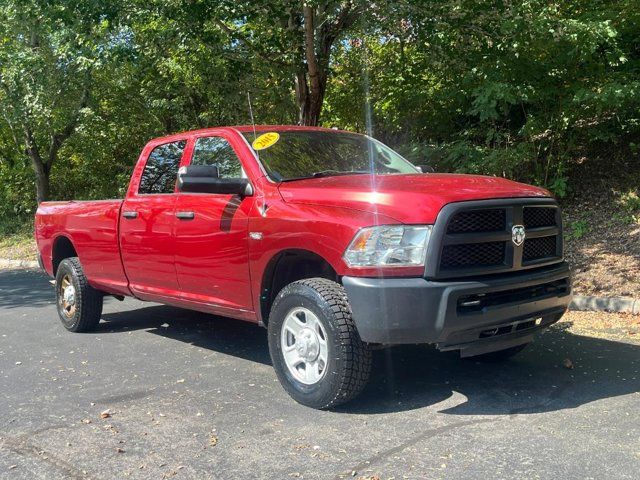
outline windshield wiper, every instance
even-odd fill
[[[305,176],[286,178],[279,181],[283,182],[287,182],[301,180],[316,178],[320,178],[334,176],[356,175],[363,174],[370,174],[370,171],[344,171],[328,170],[317,172],[310,175]]]
[[[316,172],[311,175],[310,178],[318,178],[332,176],[362,174],[368,174],[372,172],[366,171],[347,171],[327,170],[323,170],[325,171]]]

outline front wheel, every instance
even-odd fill
[[[269,350],[274,367],[281,383],[290,396],[303,405],[319,409],[331,408],[350,400],[359,394],[367,383],[371,368],[371,351],[367,344],[361,341],[351,315],[351,311],[344,288],[335,282],[320,278],[312,278],[291,283],[279,293],[272,307],[268,325]]]
[[[103,305],[103,295],[90,286],[77,257],[72,257],[63,260],[58,267],[55,280],[57,308],[60,319],[66,329],[73,332],[86,332],[95,328],[99,323]]]

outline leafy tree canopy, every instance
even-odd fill
[[[368,2],[357,0],[270,1],[222,0],[102,0],[4,0],[0,9],[0,218],[29,217],[37,200],[48,198],[94,198],[121,195],[141,146],[151,137],[179,130],[250,122],[246,93],[250,93],[257,122],[320,124],[371,132],[418,163],[431,163],[441,170],[494,174],[543,184],[562,196],[570,186],[571,167],[579,158],[605,156],[620,150],[634,156],[640,141],[640,11],[635,0],[519,0],[412,0]]]

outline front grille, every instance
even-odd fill
[[[452,203],[445,206],[439,214],[432,231],[430,251],[435,261],[428,261],[425,267],[425,277],[434,279],[463,277],[467,276],[511,272],[548,265],[562,261],[562,229],[560,213],[556,203],[549,199],[498,199]],[[512,228],[519,225],[525,226],[525,242],[517,245],[512,238]]]
[[[555,257],[557,252],[556,241],[557,236],[548,236],[546,237],[542,237],[526,239],[524,243],[523,254],[522,258],[523,262],[533,261],[545,258]]]
[[[479,232],[491,232],[504,230],[506,221],[504,209],[484,209],[478,210],[463,211],[456,214],[449,223],[447,229],[447,233],[454,234],[458,233]]]
[[[544,207],[525,207],[523,211],[523,225],[527,228],[535,228],[556,226],[556,208]]]
[[[504,256],[505,246],[504,242],[488,242],[484,243],[461,244],[453,245],[446,245],[443,249],[441,261],[441,269],[452,269],[462,267],[471,267],[473,268],[502,265],[504,261]]]

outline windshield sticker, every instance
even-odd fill
[[[263,134],[258,137],[253,141],[252,146],[255,150],[262,150],[267,148],[275,144],[279,140],[280,136],[277,132],[268,132]]]

